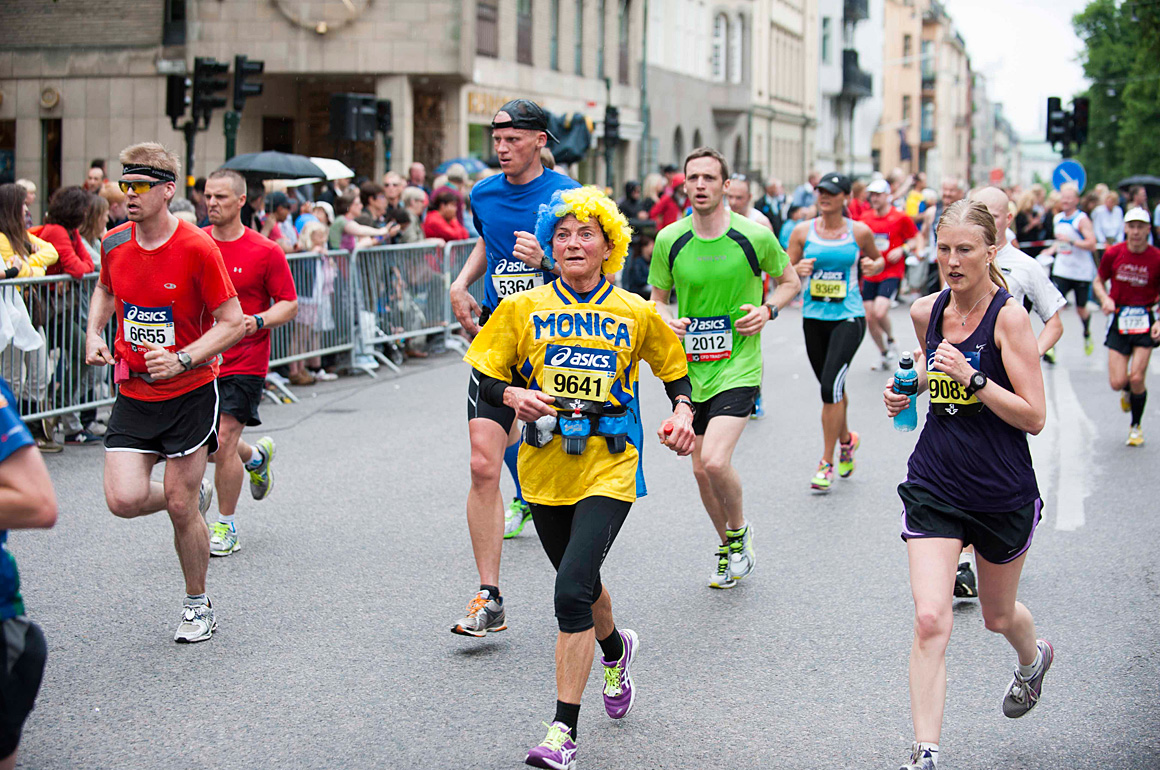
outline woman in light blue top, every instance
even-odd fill
[[[835,444],[840,444],[839,475],[847,478],[854,470],[854,453],[859,443],[858,434],[849,430],[847,423],[847,400],[844,390],[846,373],[865,333],[866,327],[858,271],[871,276],[884,269],[885,261],[878,251],[870,227],[845,217],[845,205],[850,194],[850,179],[833,172],[825,175],[816,186],[819,217],[799,224],[794,228],[787,251],[805,286],[803,324],[808,357],[821,386],[823,441],[822,457],[811,481],[811,489],[827,493],[832,483]]]

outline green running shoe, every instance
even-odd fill
[[[262,457],[262,464],[256,469],[249,471],[250,487],[251,494],[254,500],[261,500],[268,496],[271,491],[274,483],[271,465],[275,455],[276,447],[273,439],[267,436],[260,439],[254,446],[254,451],[258,451]]]
[[[709,582],[709,587],[720,589],[728,589],[733,587],[737,583],[730,570],[730,550],[728,545],[721,545],[717,547],[716,556],[716,566]]]
[[[1094,349],[1094,345],[1091,335],[1084,336],[1084,349],[1085,355],[1089,356],[1093,354]]]
[[[505,511],[504,539],[511,539],[520,534],[526,523],[532,519],[532,513],[529,505],[517,497],[511,503]]]
[[[849,477],[855,469],[854,451],[860,447],[860,439],[859,435],[856,431],[850,430],[850,441],[848,444],[840,443],[840,454],[838,466],[839,475],[843,478]]]
[[[240,542],[234,525],[218,521],[210,525],[210,555],[217,557],[226,557],[240,549]]]
[[[811,480],[811,487],[813,491],[828,492],[831,486],[833,477],[833,466],[824,460],[820,462],[816,472]]]
[[[741,580],[751,573],[756,563],[756,555],[752,543],[752,525],[748,524],[740,530],[727,530],[726,533],[730,555],[730,574],[734,580]]]

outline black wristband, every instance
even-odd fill
[[[16,277],[19,273],[20,269],[14,266],[15,267],[10,267],[5,270],[5,274],[4,276],[6,280],[12,279]]]

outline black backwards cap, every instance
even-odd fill
[[[548,113],[541,107],[533,101],[525,99],[514,99],[504,104],[497,113],[502,112],[509,116],[507,120],[501,122],[494,119],[490,126],[492,130],[504,128],[525,129],[545,132],[549,140],[556,142],[560,141],[550,132],[548,125]]]
[[[135,174],[148,176],[158,180],[169,182],[176,182],[176,175],[171,171],[142,164],[128,164],[123,166],[122,175]]]

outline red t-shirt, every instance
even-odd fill
[[[468,232],[463,224],[457,220],[449,222],[437,211],[430,211],[424,219],[423,230],[425,236],[431,238],[439,238],[447,241],[464,240],[469,238]]]
[[[1142,253],[1137,254],[1130,251],[1126,242],[1121,242],[1106,249],[1099,267],[1099,276],[1102,281],[1112,280],[1109,294],[1118,307],[1129,306],[1151,306],[1157,303],[1160,293],[1160,249],[1148,245]]]
[[[77,230],[70,232],[60,225],[54,224],[46,224],[42,226],[31,228],[29,232],[52,244],[56,249],[59,256],[58,261],[46,268],[45,275],[58,275],[64,273],[78,279],[94,270],[93,261]]]
[[[127,223],[109,232],[103,240],[100,281],[114,296],[117,321],[117,330],[114,353],[117,359],[126,361],[131,371],[141,373],[149,371],[143,358],[147,350],[140,342],[151,341],[175,353],[202,336],[214,323],[212,312],[237,294],[227,274],[220,252],[213,239],[193,225],[180,220],[177,229],[165,244],[155,250],[145,250],[135,241],[135,223]],[[169,400],[210,382],[219,374],[216,361],[168,379],[149,383],[135,376],[120,384],[120,392],[132,398],[145,401]]]
[[[873,209],[868,202],[853,197],[849,202],[847,207],[851,218],[859,221],[867,214],[873,212]]]
[[[214,241],[220,250],[229,276],[235,288],[244,314],[253,315],[265,311],[276,301],[292,301],[297,299],[296,289],[285,254],[276,243],[250,228],[244,228],[243,235],[234,241]],[[236,375],[251,375],[264,377],[268,371],[270,356],[270,330],[265,328],[245,337],[224,353],[219,376]],[[203,230],[212,236],[212,225]]]
[[[888,253],[917,235],[918,231],[912,219],[900,210],[891,207],[885,217],[881,217],[872,209],[862,216],[861,221],[868,225],[875,235],[875,243],[884,259]],[[865,281],[878,282],[892,278],[901,278],[905,271],[905,259],[900,259],[896,262],[892,262],[887,258],[884,270],[876,275],[863,277]]]

